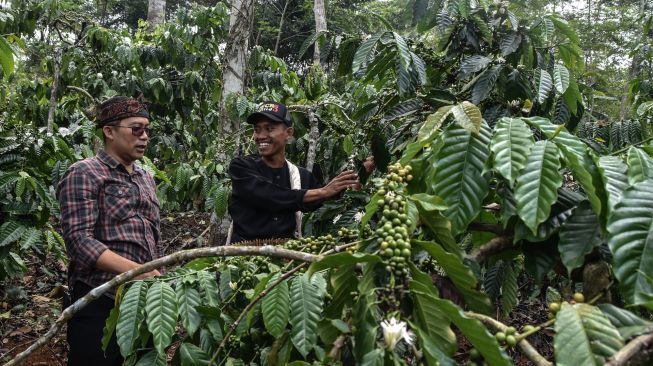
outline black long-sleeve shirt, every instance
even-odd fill
[[[234,158],[230,164],[229,171],[232,182],[232,191],[229,203],[229,212],[233,221],[232,242],[247,240],[277,238],[292,238],[296,227],[295,212],[300,211],[306,212],[314,210],[321,206],[322,201],[308,204],[303,202],[306,191],[320,187],[313,174],[304,168],[298,167],[301,180],[301,190],[291,190],[289,167],[286,163],[282,168],[271,168],[257,155]]]

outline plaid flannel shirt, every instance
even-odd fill
[[[80,281],[92,287],[96,287],[112,279],[116,274],[103,271],[95,267],[97,259],[107,249],[138,263],[144,263],[160,257],[162,252],[159,246],[160,226],[159,208],[155,183],[151,175],[135,164],[131,174],[117,161],[104,151],[100,151],[95,157],[75,163],[69,168],[59,184],[57,194],[60,204],[63,233],[69,258],[68,280],[71,286]],[[109,296],[113,297],[116,291],[112,291]]]

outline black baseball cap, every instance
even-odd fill
[[[289,127],[293,126],[292,125],[292,120],[289,112],[286,106],[282,104],[270,101],[266,101],[260,105],[257,111],[251,114],[247,117],[247,123],[254,124],[261,119],[265,118],[275,122],[283,123]]]

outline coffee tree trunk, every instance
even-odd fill
[[[164,0],[149,0],[148,5],[148,15],[147,20],[151,28],[152,27],[164,23],[165,19],[165,15],[166,1]]]
[[[243,94],[244,89],[246,54],[248,49],[250,29],[253,11],[253,0],[232,0],[231,7],[230,28],[225,51],[225,62],[222,83],[223,87],[220,106],[221,122],[220,131],[224,136],[228,136],[236,131],[238,127],[238,121],[234,121],[229,118],[229,114],[227,110],[227,101],[232,94]]]
[[[220,124],[219,128],[220,136],[230,136],[232,140],[230,146],[219,154],[218,159],[226,163],[228,158],[235,155],[238,150],[240,136],[237,132],[239,128],[239,121],[231,118],[228,111],[228,100],[231,95],[243,95],[245,86],[245,67],[252,21],[254,3],[253,0],[232,0],[231,5],[230,27],[224,57],[225,61],[222,80],[223,85],[220,103]],[[230,221],[228,217],[219,220],[214,213],[211,218],[211,231],[209,237],[211,242],[223,243],[227,236]]]
[[[324,0],[315,0],[314,5],[314,13],[316,29],[315,28],[316,34],[323,33],[327,31],[326,15],[325,9],[325,5]],[[319,41],[315,41],[313,63],[315,64],[319,64],[321,59],[320,52]]]

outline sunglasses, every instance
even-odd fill
[[[143,133],[147,133],[148,136],[150,136],[150,130],[149,126],[130,126],[114,125],[111,127],[118,127],[129,128],[133,131],[131,131],[133,136],[139,137],[143,135]]]

